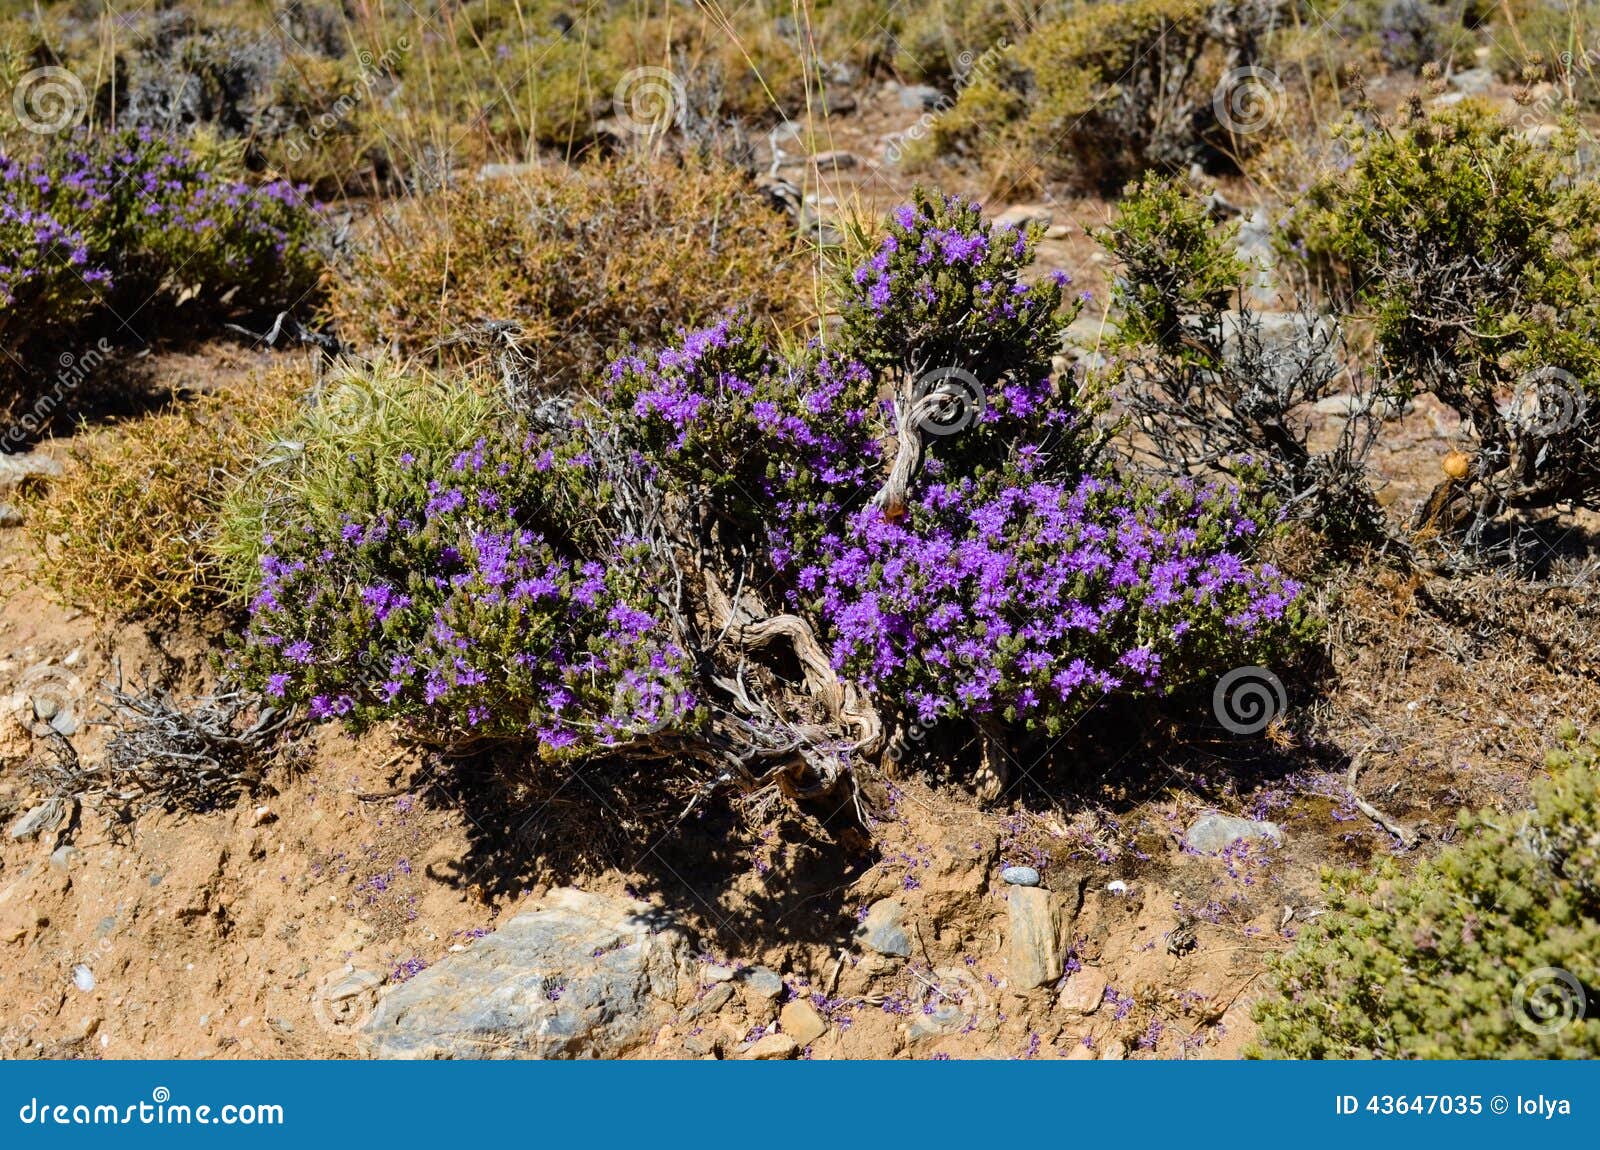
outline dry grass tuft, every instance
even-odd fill
[[[109,617],[170,613],[215,605],[225,593],[212,545],[219,502],[238,474],[249,464],[266,432],[288,416],[305,381],[303,370],[285,366],[256,373],[240,386],[179,400],[163,411],[98,429],[72,443],[65,473],[29,500],[26,527],[39,556],[43,580],[65,601]]]

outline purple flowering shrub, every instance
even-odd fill
[[[186,315],[223,306],[237,310],[295,304],[315,284],[319,266],[309,242],[318,217],[301,189],[282,181],[254,185],[226,175],[188,150],[159,135],[144,131],[104,135],[73,134],[28,155],[0,152],[0,345],[9,350],[60,338],[102,314],[148,330],[182,304]]]
[[[327,455],[358,480],[332,515],[272,500],[240,666],[252,684],[321,718],[398,719],[445,742],[492,735],[536,742],[543,754],[649,753],[670,758],[669,772],[714,763],[717,778],[755,785],[790,770],[797,794],[833,784],[856,757],[884,752],[884,713],[897,721],[975,720],[986,729],[1056,731],[1109,694],[1162,693],[1270,653],[1296,633],[1298,588],[1254,556],[1269,527],[1229,489],[1151,486],[1117,473],[1103,450],[1096,393],[1050,372],[1065,315],[1063,275],[1028,281],[1034,235],[987,224],[970,203],[922,198],[897,214],[877,252],[844,285],[838,338],[783,352],[739,316],[615,361],[596,399],[546,401],[522,418],[499,417],[448,451],[413,450],[392,436],[363,456],[336,442]],[[783,640],[799,658],[752,663],[750,652]],[[396,409],[417,412],[438,401],[421,393]]]
[[[1230,667],[1265,659],[1290,633],[1299,588],[1267,565],[1247,561],[1260,528],[1239,506],[1235,492],[1181,485],[1157,489],[1090,474],[1065,482],[1010,475],[989,483],[963,478],[927,484],[898,521],[868,506],[825,537],[818,556],[794,577],[802,599],[823,623],[838,667],[923,723],[992,715],[1008,724],[1057,736],[1068,722],[1112,693],[1158,693]]]
[[[1063,308],[1064,275],[1026,283],[1034,239],[1026,231],[987,227],[975,205],[922,198],[898,211],[879,249],[846,284],[841,339],[792,363],[757,345],[751,327],[728,323],[687,335],[652,361],[630,356],[613,367],[609,400],[618,418],[632,421],[646,454],[685,501],[731,524],[759,523],[768,577],[783,590],[786,605],[814,623],[837,672],[866,688],[882,706],[928,722],[969,716],[1053,732],[1112,691],[1158,693],[1265,655],[1293,637],[1299,586],[1252,557],[1266,531],[1235,491],[1182,483],[1160,488],[1115,473],[1099,459],[1098,398],[1051,376],[1051,357],[1072,308]],[[963,372],[970,388],[957,429],[911,427],[900,414],[925,397],[916,380],[943,371]],[[917,475],[896,507],[885,506],[886,439],[916,435]]]
[[[528,739],[550,752],[612,744],[665,726],[692,727],[696,720],[689,655],[672,641],[651,600],[661,575],[645,550],[624,540],[577,555],[572,537],[551,523],[551,509],[565,483],[588,483],[591,461],[574,451],[552,449],[538,433],[488,436],[455,455],[402,455],[380,487],[364,488],[336,525],[310,518],[282,523],[268,541],[237,666],[243,678],[273,699],[305,705],[312,719],[340,717],[357,727],[376,719],[399,719],[429,739],[451,742],[489,737]]]

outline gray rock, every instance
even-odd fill
[[[0,502],[0,528],[5,528],[21,526],[25,520],[22,513],[10,503]]]
[[[871,906],[866,917],[857,928],[855,937],[873,951],[883,956],[909,958],[912,953],[910,936],[904,927],[905,909],[897,899],[882,899]]]
[[[59,461],[46,455],[35,453],[7,454],[0,453],[0,490],[21,486],[29,480],[51,478],[61,475],[63,468]]]
[[[1019,886],[1011,889],[1008,895],[1009,913],[1009,941],[1008,970],[1010,989],[1019,993],[1054,982],[1060,978],[1063,968],[1060,943],[1061,927],[1059,911],[1051,893],[1040,888]]]
[[[1185,833],[1184,843],[1190,849],[1203,854],[1217,854],[1233,843],[1242,840],[1264,840],[1281,845],[1284,833],[1277,824],[1267,821],[1257,821],[1210,812],[1196,820]]]
[[[1257,209],[1240,221],[1235,239],[1236,253],[1251,269],[1251,277],[1247,286],[1252,302],[1259,307],[1272,306],[1277,300],[1280,290],[1280,283],[1276,273],[1277,257],[1273,241],[1273,224],[1264,209]]]
[[[927,111],[937,109],[946,98],[938,88],[926,85],[903,85],[899,88],[898,97],[902,108],[914,111]]]
[[[57,829],[65,819],[67,814],[67,804],[60,798],[52,797],[27,812],[15,820],[8,829],[7,834],[11,839],[20,841]]]
[[[1035,868],[1028,866],[1013,866],[1002,869],[1000,876],[1003,882],[1014,886],[1035,887],[1039,885],[1041,880],[1040,874]]]
[[[850,170],[856,168],[859,164],[859,159],[855,154],[844,150],[834,150],[815,154],[810,159],[810,163],[820,170]]]
[[[702,980],[708,983],[722,983],[731,982],[738,973],[733,966],[722,964],[708,964],[701,969],[700,973]]]
[[[916,1014],[908,1029],[908,1036],[913,1041],[955,1033],[964,1028],[968,1020],[967,1016],[957,1005],[950,1003],[941,1003],[932,1012]]]
[[[76,848],[70,845],[65,845],[56,849],[50,856],[49,865],[61,871],[66,871],[70,869],[71,861],[78,852]]]
[[[783,980],[778,974],[763,966],[758,966],[743,972],[743,982],[748,989],[761,998],[774,999],[780,995],[784,988]]]
[[[59,734],[65,737],[69,737],[77,733],[80,725],[75,713],[71,710],[58,710],[49,720],[50,727]]]
[[[386,994],[364,1031],[378,1057],[390,1058],[615,1058],[648,1044],[695,982],[684,934],[647,904],[563,888],[550,894],[535,910],[523,912],[464,952],[453,954]]]
[[[728,983],[723,982],[715,985],[686,1008],[682,1016],[684,1021],[693,1021],[704,1015],[714,1013],[722,1008],[734,995],[733,987]]]
[[[1449,78],[1450,85],[1457,90],[1468,95],[1482,95],[1493,85],[1495,78],[1492,70],[1481,67],[1475,67],[1453,73]]]
[[[1393,397],[1370,397],[1345,393],[1322,397],[1313,406],[1316,413],[1348,418],[1364,414],[1369,411],[1381,419],[1392,420],[1410,413],[1415,405],[1410,401],[1401,401]]]

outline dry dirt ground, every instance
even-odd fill
[[[378,729],[356,740],[329,726],[306,731],[253,792],[213,812],[153,813],[123,828],[90,803],[35,839],[0,838],[0,1057],[359,1057],[370,995],[335,1000],[328,991],[356,969],[395,985],[475,940],[555,885],[638,895],[666,907],[701,939],[705,997],[720,1004],[663,1031],[638,1057],[731,1056],[773,1022],[774,1002],[742,992],[721,999],[718,967],[761,964],[781,975],[795,998],[819,994],[825,1031],[808,1045],[811,1057],[1236,1057],[1251,1041],[1250,1003],[1267,988],[1267,960],[1320,912],[1319,868],[1439,849],[1461,808],[1521,801],[1559,722],[1600,723],[1597,599],[1590,578],[1531,588],[1503,578],[1427,579],[1377,559],[1334,578],[1318,605],[1328,624],[1318,673],[1296,681],[1292,711],[1268,740],[1242,744],[1213,729],[1144,731],[1116,753],[1020,776],[1000,806],[983,811],[959,779],[873,778],[870,825],[852,828],[853,809],[814,810],[803,820],[768,815],[743,832],[725,811],[649,823],[646,834],[589,835],[611,811],[604,778],[573,777],[509,798],[466,765],[439,760]],[[21,531],[0,529],[0,826],[39,803],[38,770],[60,747],[31,735],[23,677],[42,664],[77,690],[74,754],[93,762],[109,737],[95,699],[108,678],[163,685],[180,697],[204,691],[225,619],[190,620],[179,626],[108,622],[58,604],[40,587]],[[1035,866],[1066,912],[1067,959],[1060,982],[1020,994],[1009,984],[1006,865]],[[1423,400],[1392,424],[1372,463],[1385,501],[1401,522],[1425,499],[1461,429],[1448,414]],[[833,145],[863,158],[820,191],[824,211],[854,198],[874,208],[903,192],[903,183],[878,178],[872,141],[905,115],[868,108]],[[1105,220],[1101,201],[1050,204],[1055,232],[1042,254],[1103,298],[1105,272],[1084,232]],[[1278,822],[1285,840],[1204,857],[1182,847],[1184,828],[1211,810]],[[908,962],[878,957],[854,939],[865,908],[886,897],[902,903],[914,951]],[[175,385],[241,366],[235,348],[156,357],[151,377]],[[1358,809],[1346,787],[1350,757],[1364,750],[1356,790],[1420,840],[1410,848]],[[1595,554],[1593,522],[1561,523],[1572,572]]]

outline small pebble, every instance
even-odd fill
[[[1013,866],[1004,868],[1001,872],[1001,879],[1007,884],[1030,887],[1038,886],[1041,880],[1039,872],[1034,867],[1024,866]]]
[[[93,991],[96,985],[96,980],[91,970],[86,965],[80,964],[73,969],[73,982],[76,988],[84,992]]]
[[[1108,884],[1106,888],[1109,893],[1120,895],[1125,895],[1128,891],[1128,885],[1122,880],[1114,880]]]

